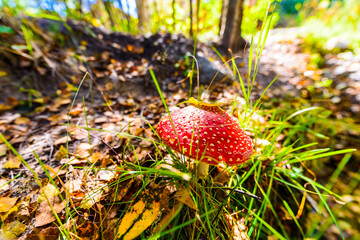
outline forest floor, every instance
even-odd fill
[[[155,158],[156,150],[153,144],[146,139],[158,140],[149,125],[155,126],[166,112],[148,69],[153,69],[168,105],[172,107],[187,100],[189,96],[189,83],[188,72],[192,64],[193,42],[181,36],[159,33],[147,38],[130,36],[119,33],[111,33],[95,28],[91,29],[82,24],[69,23],[72,32],[64,25],[45,20],[29,21],[28,26],[36,35],[31,41],[32,49],[26,48],[26,42],[20,35],[19,25],[15,22],[7,24],[16,30],[16,34],[4,34],[0,36],[2,42],[0,58],[0,133],[18,151],[19,157],[1,140],[0,145],[0,208],[4,236],[22,239],[34,239],[41,234],[46,235],[48,239],[57,239],[60,230],[54,224],[57,220],[51,211],[55,211],[63,219],[65,206],[58,198],[58,191],[47,181],[49,173],[71,196],[72,204],[85,209],[78,221],[77,234],[88,239],[97,239],[99,226],[93,223],[102,220],[106,226],[114,226],[114,218],[118,216],[119,206],[109,208],[106,204],[114,196],[109,192],[94,194],[95,190],[119,177],[112,171],[102,170],[96,173],[89,170],[88,166],[114,170],[125,161],[149,167],[149,158]],[[258,75],[251,99],[257,99],[272,80],[278,76],[263,98],[263,108],[298,109],[313,106],[318,106],[331,111],[327,119],[333,139],[319,137],[317,141],[334,149],[360,148],[360,57],[348,52],[326,55],[324,65],[321,69],[309,68],[310,54],[302,51],[302,39],[288,37],[287,30],[276,30],[269,37],[262,56]],[[198,43],[196,54],[200,67],[200,84],[207,86],[217,71],[221,71],[210,88],[210,94],[202,96],[213,101],[220,101],[230,106],[239,92],[238,83],[229,76],[220,59],[208,44]],[[330,162],[315,164],[317,176],[320,182],[325,182],[340,160],[340,156],[332,158]],[[141,180],[136,179],[119,189],[125,194],[118,201],[129,201],[133,198],[132,193],[141,187]],[[344,172],[350,179],[360,166],[360,154],[356,151]],[[248,49],[246,49],[237,61],[240,70],[245,79],[247,75]],[[96,221],[85,221],[88,208],[106,212],[106,217],[99,220],[94,211],[89,211]],[[346,214],[349,221],[358,224],[356,209]],[[105,239],[114,239],[114,232],[105,229]],[[36,180],[40,180],[45,194],[40,193]],[[196,95],[196,76],[192,85]],[[360,188],[356,188],[352,194],[359,195]],[[145,138],[129,138],[122,134]],[[54,202],[51,209],[47,198]],[[340,188],[348,182],[338,182]],[[352,230],[351,235],[359,234],[356,230]],[[90,197],[91,201],[82,201]]]

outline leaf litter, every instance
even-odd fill
[[[0,143],[0,161],[2,168],[0,183],[0,211],[2,218],[1,236],[11,239],[36,239],[42,237],[49,239],[58,239],[61,229],[69,232],[70,236],[85,239],[98,239],[102,233],[102,239],[113,239],[119,237],[132,240],[144,232],[149,236],[163,231],[185,205],[197,213],[198,209],[191,195],[191,188],[182,188],[167,181],[164,188],[153,183],[143,186],[145,176],[130,166],[134,164],[149,168],[154,160],[166,153],[163,149],[157,150],[152,141],[158,141],[149,125],[156,126],[165,110],[148,75],[148,69],[154,68],[166,91],[164,92],[169,106],[174,106],[188,99],[186,84],[180,80],[185,76],[186,61],[182,58],[187,51],[192,52],[192,43],[179,36],[160,34],[149,39],[141,40],[128,36],[121,36],[114,42],[115,38],[95,29],[100,34],[110,42],[112,51],[99,47],[97,52],[90,46],[102,43],[97,39],[88,39],[82,25],[72,25],[79,33],[85,53],[76,59],[74,49],[60,48],[49,49],[48,58],[37,49],[41,57],[40,66],[34,70],[40,79],[53,82],[56,97],[51,99],[46,91],[42,93],[28,89],[27,94],[32,96],[32,101],[22,95],[14,94],[6,99],[6,104],[0,104],[0,132],[18,151],[21,156],[38,175],[38,179],[21,164],[21,158],[12,154],[4,143]],[[308,87],[324,73],[304,69],[300,75],[266,95],[264,100],[281,96],[283,92],[307,98],[309,94],[319,94]],[[225,219],[234,239],[248,239],[247,228],[242,218],[228,213]],[[225,85],[219,85],[213,91],[210,99],[230,103],[236,95],[232,87]],[[256,86],[260,93],[273,74],[267,67],[275,62],[269,57],[259,77],[261,84]],[[80,89],[76,88],[84,74],[89,68],[96,77],[93,82],[95,87],[91,93],[88,78]],[[45,74],[53,70],[55,64],[66,73],[59,83]],[[220,165],[214,173],[218,183],[225,184],[229,178]],[[20,63],[20,72],[28,72],[32,62],[15,55],[13,58]],[[358,116],[357,111],[347,112],[338,103],[334,109],[336,114]],[[332,97],[343,97],[346,91],[338,86],[338,91],[331,89]],[[352,82],[345,82],[350,86],[347,91],[352,95],[358,92],[358,86]],[[177,169],[162,166],[158,167],[171,172],[176,176],[184,174]],[[344,134],[358,135],[358,128],[343,129]],[[292,74],[293,67],[285,66],[286,70],[282,77]],[[162,56],[162,47],[168,48],[167,59]],[[254,114],[253,120],[266,124],[266,119],[257,118]],[[276,49],[268,48],[269,53],[264,56],[271,56]],[[65,62],[58,58],[54,51],[59,51],[59,56],[65,57]],[[79,96],[72,107],[75,94],[79,89]],[[299,48],[291,43],[279,43],[290,47]],[[205,52],[209,50],[201,45],[198,50]],[[16,76],[16,73],[6,72],[5,76]],[[142,44],[151,44],[152,48],[143,48]],[[266,139],[258,144],[269,145]],[[163,42],[171,44],[169,49]],[[41,181],[41,186],[37,185],[36,180]],[[298,60],[305,57],[298,54]],[[46,171],[51,176],[51,180],[47,177]],[[296,86],[304,86],[296,91]],[[343,145],[350,144],[342,140]],[[241,61],[240,66],[247,66]],[[59,227],[59,219],[63,226]],[[168,155],[163,158],[171,159]]]

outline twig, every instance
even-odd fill
[[[226,187],[218,183],[216,183],[214,184],[223,189],[230,190],[243,194],[244,194],[256,199],[261,200],[261,197],[258,196],[247,192],[242,190],[236,189],[237,188]]]

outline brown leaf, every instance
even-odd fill
[[[28,234],[25,239],[28,240],[58,240],[59,238],[60,232],[58,227],[49,227],[47,228],[41,229],[41,231],[40,232]]]
[[[9,184],[9,180],[7,179],[0,179],[0,192],[2,192],[6,191],[10,188]]]
[[[198,209],[194,201],[191,197],[190,192],[190,190],[186,188],[180,190],[176,193],[174,197],[178,199],[178,201],[183,203],[189,207],[197,211],[198,211]]]
[[[56,220],[55,216],[54,216],[51,208],[58,214],[59,213],[65,208],[65,201],[62,201],[59,196],[52,197],[54,198],[49,199],[49,201],[52,207],[51,207],[50,206],[47,201],[44,201],[40,203],[37,209],[35,219],[35,227],[38,227],[43,226],[52,222]]]
[[[0,157],[5,155],[7,150],[7,146],[4,144],[0,144]]]
[[[64,136],[60,138],[59,138],[54,141],[54,145],[66,144],[67,142],[71,142],[72,140],[70,136]]]
[[[98,239],[99,235],[98,226],[93,223],[89,221],[84,222],[84,223],[77,227],[77,237],[78,237],[83,240],[94,240]]]
[[[86,158],[90,156],[92,151],[92,148],[93,146],[87,143],[81,143],[76,147],[75,152],[75,156],[79,158]]]

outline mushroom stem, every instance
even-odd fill
[[[209,164],[205,163],[200,161],[197,165],[197,176],[200,178],[206,178],[208,174],[209,170]]]

